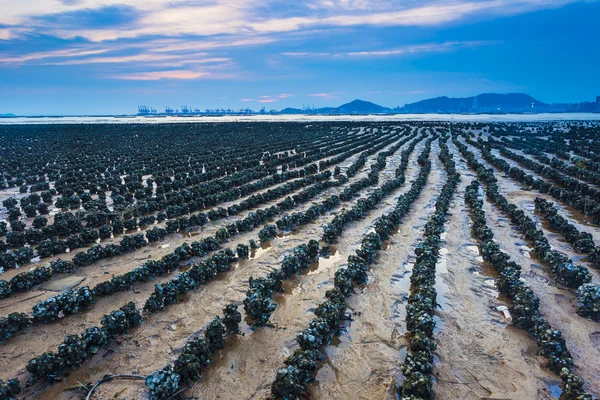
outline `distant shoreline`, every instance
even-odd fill
[[[256,115],[234,116],[230,115],[222,116],[182,117],[174,116],[156,117],[134,116],[86,116],[34,117],[10,117],[0,118],[0,125],[65,124],[150,124],[183,123],[224,122],[309,122],[332,121],[430,121],[465,122],[476,121],[504,122],[553,121],[600,121],[600,113],[541,113],[539,114],[405,114],[383,115]]]

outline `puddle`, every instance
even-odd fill
[[[258,248],[251,248],[250,251],[249,259],[253,260],[261,257],[269,251],[272,247],[272,246],[269,241],[265,243],[261,243],[260,247]]]
[[[440,308],[445,311],[450,307],[447,301],[446,295],[449,291],[449,287],[442,274],[448,274],[447,263],[447,257],[450,252],[446,247],[440,248],[439,254],[440,256],[436,265],[436,273],[435,288],[437,293],[436,300]]]
[[[293,236],[297,234],[297,230],[293,230],[292,231],[288,231],[281,233],[279,233],[275,236],[280,239],[289,237]]]
[[[560,381],[549,381],[543,380],[546,385],[546,391],[547,389],[549,395],[553,398],[558,399],[560,398],[563,392]]]
[[[320,258],[318,262],[313,264],[317,266],[313,269],[312,268],[305,274],[310,276],[315,275],[333,268],[345,259],[341,253],[335,249],[331,248],[331,254],[325,257]]]

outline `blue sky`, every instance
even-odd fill
[[[287,107],[338,105],[359,98],[392,107],[434,96],[468,96],[486,92],[525,92],[545,102],[592,101],[600,92],[600,30],[600,1],[548,0],[316,0],[292,2],[281,0],[50,0],[0,1],[0,113],[30,114],[113,114],[137,112],[137,104],[149,104],[162,111],[165,106],[252,108],[280,109]]]

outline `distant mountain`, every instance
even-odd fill
[[[0,118],[6,118],[15,117],[15,114],[9,113],[5,113],[7,114],[0,114]]]
[[[340,106],[335,109],[337,112],[344,113],[358,114],[381,113],[388,113],[392,110],[377,104],[370,102],[357,99],[353,101]]]
[[[526,94],[517,93],[505,94],[487,93],[472,97],[458,98],[441,97],[424,100],[406,105],[397,110],[402,113],[451,113],[472,112],[476,113],[491,112],[538,112],[548,108],[550,106],[545,104]]]
[[[286,108],[280,111],[279,114],[380,114],[391,113],[392,109],[370,102],[357,99],[353,101],[342,105],[338,107],[327,107],[303,110],[295,108]]]
[[[295,108],[285,108],[278,112],[281,114],[289,114],[287,115],[294,114],[304,114],[306,113],[304,110]]]
[[[401,114],[412,113],[526,113],[552,111],[550,106],[526,94],[517,93],[505,94],[487,93],[471,97],[458,98],[440,97],[423,100],[393,109],[370,102],[358,99],[337,107],[327,107],[303,110],[295,108],[287,108],[278,112],[282,114],[318,114],[322,115],[331,114],[390,114],[397,113]]]

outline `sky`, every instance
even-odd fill
[[[266,0],[0,0],[0,112],[22,115],[134,114],[141,103],[162,111],[167,106],[178,110],[184,105],[192,108],[273,109],[308,106],[337,106],[357,98],[392,107],[436,96],[464,97],[485,93],[526,93],[545,103],[592,101],[600,94],[600,30],[600,0],[310,0],[306,1]]]

